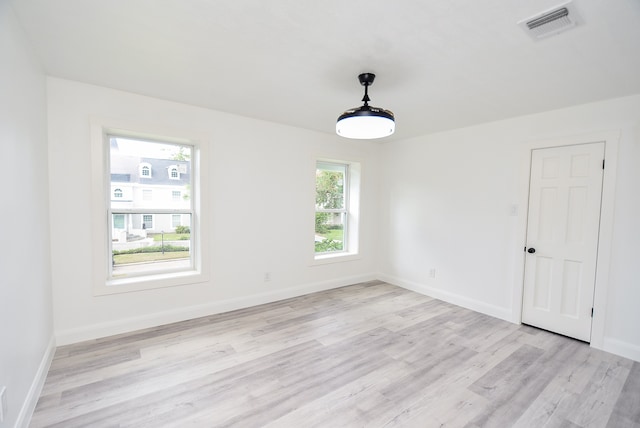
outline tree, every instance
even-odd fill
[[[321,241],[315,242],[315,252],[323,252],[338,251],[343,250],[343,243],[341,242],[330,239],[325,239]]]
[[[184,192],[182,196],[182,197],[184,201],[188,201],[190,198],[190,192],[191,188],[190,184],[186,184],[184,187]]]
[[[316,173],[316,209],[341,209],[344,205],[344,174],[339,171],[331,171],[318,169]],[[316,211],[315,218],[315,232],[321,235],[327,233],[329,228],[329,222],[332,216],[331,213]],[[330,240],[324,240],[320,242],[316,242],[316,251],[320,252],[336,250],[335,246],[343,243]]]
[[[344,178],[342,173],[337,171],[317,170],[316,177],[316,202],[317,208],[326,209],[338,209],[343,208],[344,202]]]
[[[185,147],[180,146],[178,152],[174,154],[171,158],[172,160],[181,161],[186,161],[190,160],[190,153],[185,153]]]
[[[319,234],[323,234],[327,232],[328,230],[327,225],[326,225],[329,219],[330,213],[320,212],[316,212],[315,217],[315,232]]]

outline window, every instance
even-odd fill
[[[84,239],[90,239],[93,295],[106,295],[174,286],[193,285],[209,281],[211,264],[205,262],[209,259],[210,245],[202,245],[209,242],[209,200],[200,196],[209,194],[209,149],[213,136],[206,133],[194,133],[187,130],[181,135],[160,135],[153,129],[138,127],[129,119],[105,121],[94,117],[90,119],[91,168],[93,172],[91,176],[91,234]],[[178,166],[179,180],[171,180],[166,172],[171,165]],[[143,201],[143,189],[153,190],[152,201]],[[123,195],[122,199],[113,197],[116,188],[121,188]],[[180,191],[180,202],[172,200],[173,191]],[[180,225],[174,228],[174,215],[180,215]],[[165,129],[167,124],[157,121],[158,129]],[[149,176],[141,175],[144,166],[148,167]]]
[[[169,169],[169,177],[172,179],[179,179],[180,177],[179,171],[177,166],[171,166]]]
[[[114,191],[114,198],[122,198],[123,196],[123,194],[122,189],[118,188],[117,187]]]
[[[146,214],[142,215],[142,228],[146,230],[147,229],[153,229],[153,215],[149,214]]]
[[[119,230],[125,229],[125,216],[122,214],[115,214],[113,217],[113,225],[114,229],[121,229]]]
[[[361,166],[359,162],[336,160],[320,159],[315,162],[315,216],[313,265],[353,260],[359,258],[359,229]]]
[[[181,226],[181,215],[179,214],[173,214],[172,217],[172,227],[175,228],[178,226]]]
[[[316,199],[315,222],[315,254],[321,254],[343,252],[348,248],[348,207],[349,193],[348,176],[349,168],[347,164],[324,162],[319,161],[316,165]]]
[[[139,168],[139,179],[132,178],[129,183],[132,187],[132,200],[113,202],[110,206],[110,237],[107,244],[111,258],[107,280],[117,285],[119,280],[135,278],[144,279],[154,275],[165,278],[166,274],[195,271],[196,263],[192,249],[194,242],[191,231],[197,229],[193,223],[195,202],[193,196],[177,205],[172,200],[179,199],[193,188],[191,156],[195,147],[181,143],[171,143],[149,139],[140,139],[117,135],[108,135],[109,146],[108,150],[109,170],[105,176],[112,180],[125,174],[135,177],[135,168]],[[151,173],[154,169],[174,172],[181,181],[168,183],[166,177],[152,177]],[[177,225],[188,231],[177,236],[173,232]],[[172,194],[172,198],[153,197],[154,190],[160,195]],[[175,163],[175,158],[180,155],[180,170]],[[114,189],[114,195],[123,193],[121,189]],[[141,187],[152,185],[153,189]]]
[[[151,178],[151,166],[147,163],[142,163],[140,166],[140,176],[146,178]]]

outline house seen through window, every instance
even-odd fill
[[[194,197],[190,193],[193,175],[191,157],[194,148],[189,145],[130,138],[114,135],[108,137],[109,151],[109,174],[112,193],[109,209],[110,227],[109,252],[111,259],[109,277],[114,279],[194,269],[193,230]],[[165,170],[170,174],[152,173]]]

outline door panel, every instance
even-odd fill
[[[547,311],[550,310],[550,291],[552,276],[552,259],[548,257],[538,257],[536,265],[536,271],[534,287],[534,308]]]
[[[591,334],[591,312],[594,292],[603,172],[604,142],[579,145],[533,150],[532,154],[527,234],[527,249],[533,248],[536,252],[526,254],[522,322],[589,342]]]

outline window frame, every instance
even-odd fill
[[[193,207],[194,201],[190,199],[188,208],[171,208],[172,201],[165,201],[165,208],[145,208],[141,207],[129,208],[115,208],[110,204],[108,208],[109,213],[108,220],[113,221],[114,215],[120,214],[131,215],[139,215],[142,229],[154,233],[160,231],[156,223],[156,215],[171,214],[175,213],[184,214],[188,214],[192,219],[194,212]],[[111,155],[111,138],[118,138],[142,141],[153,144],[169,144],[180,147],[180,153],[187,146],[192,153],[196,150],[193,145],[185,143],[169,142],[163,139],[153,138],[144,138],[134,137],[117,133],[107,133],[105,137],[105,145],[108,144],[107,161],[107,176],[111,176],[111,169],[110,165]],[[126,275],[127,278],[143,277],[163,274],[175,272],[182,272],[194,269],[194,249],[193,240],[191,239],[194,235],[190,233],[190,245],[189,264],[188,268],[162,269],[146,273],[133,272]],[[144,186],[141,190],[141,197],[140,202],[144,205],[153,201],[153,189]],[[107,279],[113,282],[121,280],[123,276],[113,276],[114,265],[113,260],[109,267]],[[110,223],[109,231],[108,248],[110,255],[113,251],[113,225]],[[151,164],[147,162],[141,162],[141,168],[149,168],[151,171]],[[193,174],[191,174],[188,185],[193,187]]]
[[[315,242],[315,213],[320,212],[316,209],[315,198],[317,185],[316,178],[317,171],[319,163],[341,165],[346,165],[344,192],[344,205],[343,209],[327,209],[322,211],[331,212],[344,212],[344,228],[343,237],[344,241],[343,250],[337,251],[318,253],[315,252],[315,245],[312,244],[311,249],[313,255],[311,265],[320,265],[330,263],[343,262],[361,259],[359,251],[360,209],[360,200],[362,176],[362,167],[361,162],[341,159],[322,157],[315,157],[313,165],[313,199],[314,203],[313,228],[313,242]]]
[[[316,163],[316,174],[319,169],[322,170],[331,171],[331,169],[326,169],[320,168],[320,164],[341,168],[344,168],[343,179],[343,187],[342,194],[343,198],[342,203],[342,208],[331,209],[315,207],[315,213],[341,214],[342,216],[343,231],[342,250],[319,252],[315,252],[316,256],[323,256],[331,254],[336,255],[341,253],[348,252],[349,246],[349,238],[348,234],[349,226],[349,206],[350,184],[350,165],[347,163],[331,162],[318,160]],[[317,181],[316,183],[316,193],[317,191]]]
[[[209,250],[202,242],[208,242],[208,225],[202,220],[207,218],[208,202],[201,197],[207,194],[208,182],[208,171],[200,166],[208,159],[208,145],[204,143],[209,137],[188,132],[177,132],[163,128],[162,123],[155,127],[145,127],[157,129],[157,132],[149,132],[135,123],[126,120],[116,121],[91,118],[92,185],[92,236],[93,294],[97,296],[202,283],[209,281],[209,263],[204,262],[208,257]],[[112,222],[110,175],[110,147],[108,143],[109,135],[162,143],[184,145],[192,147],[191,182],[192,207],[191,220],[191,267],[186,270],[154,272],[140,275],[114,278],[110,277],[112,264],[111,246]],[[156,209],[134,208],[135,213],[164,214],[182,213],[181,209]],[[117,209],[114,213],[119,214],[121,210]]]

